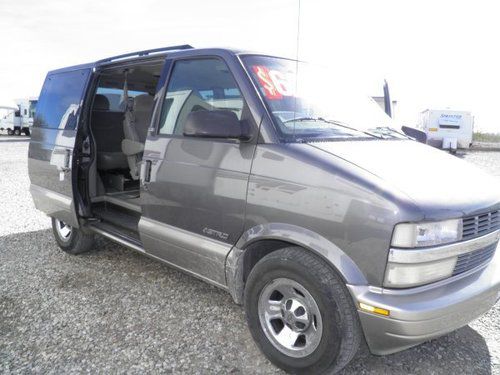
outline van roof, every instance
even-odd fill
[[[61,68],[50,71],[49,74],[82,69],[87,68],[91,68],[97,65],[102,65],[119,61],[132,61],[138,59],[142,59],[150,57],[165,56],[163,55],[170,54],[187,50],[208,51],[223,51],[234,54],[251,53],[250,51],[245,51],[232,48],[196,48],[188,44],[182,45],[170,46],[158,48],[127,53],[101,59],[94,62]]]
[[[141,57],[150,55],[155,53],[168,52],[176,51],[181,50],[194,49],[194,47],[188,44],[184,44],[186,45],[181,45],[171,46],[153,49],[145,50],[134,52],[119,55],[110,57],[103,59],[97,61],[97,63],[109,62],[128,58],[135,57]]]
[[[463,110],[456,110],[448,108],[446,109],[439,109],[433,108],[435,109],[428,109],[421,111],[421,114],[425,114],[427,112],[439,112],[444,113],[467,114],[471,114],[471,111]]]

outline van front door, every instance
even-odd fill
[[[193,59],[180,59],[164,65],[170,71],[168,83],[161,93],[162,110],[157,122],[157,129],[148,135],[142,164],[141,185],[142,217],[139,224],[141,239],[147,252],[204,279],[221,286],[225,285],[224,269],[226,256],[241,234],[244,226],[247,187],[256,138],[249,142],[228,139],[196,138],[184,136],[183,131],[188,114],[193,111],[229,110],[234,112],[240,121],[240,126],[248,126],[256,132],[256,127],[244,98],[228,66],[220,57],[199,58]]]
[[[36,208],[74,227],[79,227],[76,213],[75,204],[74,187],[76,183],[76,177],[71,173],[74,167],[74,147],[83,98],[90,78],[92,65],[82,66],[49,73],[46,78],[40,96],[32,130],[28,156],[28,166],[31,185],[30,189]]]

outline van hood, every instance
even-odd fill
[[[417,142],[408,140],[370,140],[368,141],[321,142],[308,143],[309,145],[356,165],[383,180],[388,189],[396,189],[411,199],[422,211],[427,218],[435,218],[468,215],[483,211],[500,209],[500,178],[494,177],[467,162],[445,152]]]

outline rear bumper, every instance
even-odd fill
[[[389,354],[403,350],[460,328],[490,309],[500,297],[500,244],[494,257],[486,267],[426,286],[403,290],[390,290],[365,286],[348,286],[359,307],[360,302],[390,310],[390,316],[386,317],[363,311],[358,311],[365,337],[371,352],[378,355]]]

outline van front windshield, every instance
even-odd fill
[[[248,71],[259,90],[283,140],[289,142],[303,142],[319,140],[337,140],[391,138],[408,138],[397,130],[394,122],[370,97],[357,94],[348,82],[343,83],[344,77],[334,78],[333,74],[326,69],[309,64],[288,59],[254,55],[243,56],[243,61]]]

